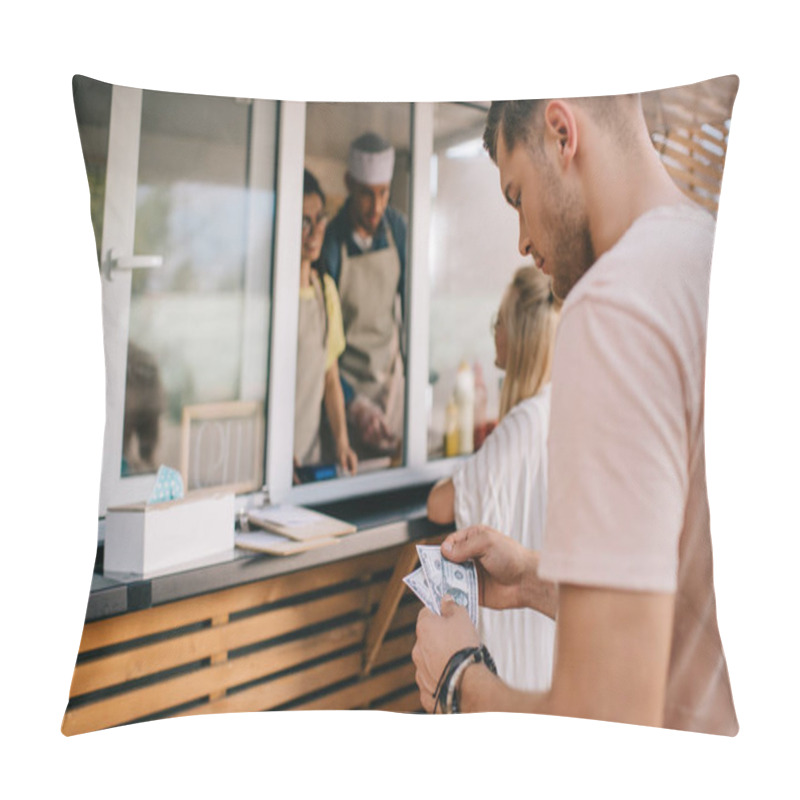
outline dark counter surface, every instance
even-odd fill
[[[340,538],[335,544],[291,556],[274,556],[236,548],[228,555],[184,565],[143,578],[135,575],[102,574],[102,545],[99,549],[86,615],[87,622],[134,611],[245,583],[295,572],[440,534],[449,530],[426,519],[425,504],[430,485],[388,493],[314,506],[314,509],[349,522],[357,527],[357,532]]]

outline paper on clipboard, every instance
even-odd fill
[[[337,543],[337,539],[330,537],[322,537],[303,541],[293,540],[279,534],[263,531],[256,532],[243,532],[235,534],[235,545],[239,547],[278,556],[286,556]]]
[[[280,504],[258,509],[248,510],[248,521],[257,526],[297,541],[304,542],[315,539],[340,536],[355,532],[357,527],[349,523],[312,510],[297,506]]]

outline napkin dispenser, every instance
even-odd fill
[[[142,576],[216,555],[230,554],[234,546],[235,498],[233,493],[210,489],[191,492],[183,498],[153,503],[138,503],[108,508],[106,516],[103,567],[105,573],[124,573]]]

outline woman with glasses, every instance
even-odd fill
[[[321,270],[319,259],[327,221],[325,210],[325,196],[318,181],[308,170],[304,171],[302,232],[294,434],[294,468],[318,464],[323,460],[321,428],[323,406],[328,420],[336,463],[345,473],[356,474],[358,461],[349,441],[345,416],[345,408],[337,361],[345,347],[340,303],[334,280]],[[295,470],[295,481],[300,482]]]
[[[504,370],[498,424],[477,451],[459,464],[452,477],[441,481],[431,490],[427,503],[428,517],[441,525],[455,522],[457,530],[480,523],[508,533],[530,549],[541,550],[545,520],[547,485],[547,437],[550,409],[550,375],[560,303],[551,290],[550,279],[535,266],[519,267],[504,294],[497,315],[492,321],[497,367]],[[551,682],[555,622],[531,609],[496,610],[479,608],[479,633],[496,662],[499,675],[511,686],[530,691],[546,690]]]

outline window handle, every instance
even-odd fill
[[[159,255],[138,255],[116,256],[113,250],[111,250],[105,260],[103,266],[103,273],[107,279],[111,280],[113,271],[126,270],[141,269],[145,268],[149,269],[160,268],[163,264],[163,257]]]

